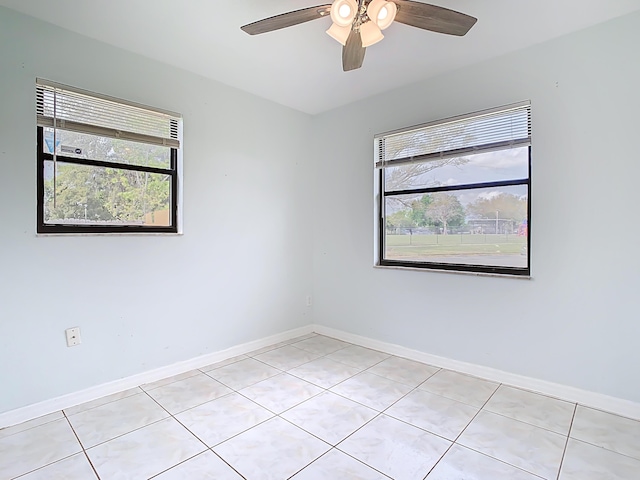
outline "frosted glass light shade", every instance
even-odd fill
[[[327,34],[337,41],[343,45],[345,45],[351,31],[351,26],[345,26],[343,27],[333,23],[330,28],[326,32]]]
[[[356,15],[358,7],[355,0],[334,0],[334,1],[331,7],[330,14],[333,23],[341,27],[345,27],[351,25]]]
[[[370,19],[373,22],[382,30],[388,28],[394,20],[397,12],[397,7],[395,3],[384,0],[372,0],[367,7],[367,15]]]
[[[384,38],[384,36],[379,28],[373,21],[369,21],[361,25],[360,29],[362,44],[363,47],[368,47],[378,42]]]

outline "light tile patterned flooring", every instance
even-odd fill
[[[0,479],[48,480],[143,479],[257,479],[332,480],[353,479],[504,480],[640,480],[640,422],[533,393],[389,355],[319,335],[311,334],[164,380],[148,384],[18,425],[0,431]]]

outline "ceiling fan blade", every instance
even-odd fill
[[[364,60],[366,49],[362,45],[361,35],[359,31],[352,30],[343,49],[342,53],[343,71],[348,71],[358,69],[362,66]]]
[[[464,36],[476,22],[476,18],[448,9],[434,5],[426,4],[410,0],[393,0],[398,7],[395,21],[419,28],[440,33],[459,36]]]
[[[307,22],[330,15],[331,4],[328,5],[321,5],[293,11],[267,18],[242,26],[241,29],[251,35],[261,34]]]

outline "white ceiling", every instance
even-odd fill
[[[385,31],[385,40],[368,48],[363,68],[344,74],[341,65],[341,46],[324,33],[331,21],[326,18],[257,36],[250,36],[239,30],[241,25],[288,11],[331,2],[320,0],[0,0],[2,5],[118,47],[188,70],[304,112],[313,114],[513,51],[629,13],[640,9],[640,0],[437,0],[432,3],[477,17],[479,21],[464,38],[433,33],[396,23]]]

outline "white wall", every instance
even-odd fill
[[[30,404],[311,323],[304,297],[311,292],[312,239],[309,212],[312,165],[306,154],[310,117],[239,91],[71,33],[0,7],[0,413]],[[36,237],[35,76],[183,113],[184,117],[184,235],[156,237]],[[77,325],[82,329],[83,345],[67,349],[63,329]]]
[[[314,314],[316,323],[447,357],[640,402],[640,294],[640,254],[637,249],[640,233],[637,204],[640,170],[637,149],[640,103],[640,65],[637,48],[640,43],[640,15],[635,14],[562,38],[314,117],[315,134],[324,140],[317,154],[314,247]],[[529,99],[532,103],[533,121],[532,202],[532,280],[527,280],[373,268],[373,134],[385,131]]]

